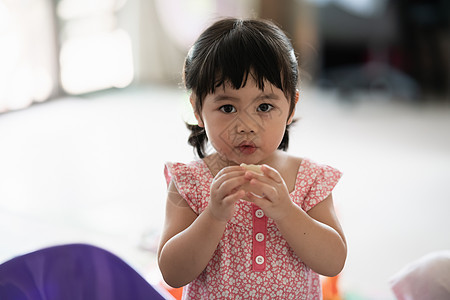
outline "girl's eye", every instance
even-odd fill
[[[273,105],[267,103],[263,103],[258,106],[257,111],[262,112],[267,112],[271,111],[274,107]]]
[[[236,112],[235,106],[234,108],[233,106],[228,104],[229,105],[224,105],[220,107],[220,110],[225,113],[232,113]]]

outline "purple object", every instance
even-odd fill
[[[0,300],[137,300],[166,299],[160,293],[132,268],[120,258],[105,250],[91,245],[83,244],[71,244],[46,248],[14,258],[0,265]]]

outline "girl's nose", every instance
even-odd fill
[[[256,132],[252,129],[246,128],[241,128],[239,131],[239,133],[254,133]]]
[[[256,133],[258,129],[259,125],[250,117],[252,116],[239,116],[236,128],[236,131],[239,133],[245,134],[246,133]]]

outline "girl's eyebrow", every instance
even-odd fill
[[[221,94],[216,96],[212,99],[216,102],[221,101],[238,101],[241,100],[237,97],[234,97],[229,95],[223,94]]]
[[[220,95],[216,95],[213,99],[214,102],[226,101],[239,102],[241,99],[238,97],[233,96],[226,94],[218,94]],[[254,101],[269,100],[276,100],[280,99],[280,97],[274,93],[265,93],[263,92],[255,97],[253,100]]]
[[[223,101],[240,101],[240,98],[225,94],[221,94],[216,96],[212,99],[216,102]],[[255,97],[254,100],[254,101],[261,100],[278,100],[279,98],[279,96],[273,93],[261,93],[261,94]]]
[[[279,96],[273,93],[267,93],[269,94],[263,93],[259,95],[254,99],[257,100],[266,100],[264,99],[272,100],[276,100],[280,99]]]

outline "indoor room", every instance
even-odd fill
[[[196,124],[188,90],[183,85],[183,64],[189,50],[201,32],[214,22],[225,17],[268,19],[278,25],[291,40],[299,66],[299,100],[295,109],[295,123],[291,126],[288,153],[335,167],[344,174],[333,191],[335,208],[346,238],[348,250],[344,268],[334,280],[322,277],[323,288],[334,286],[323,299],[368,300],[397,300],[392,284],[413,263],[429,255],[447,253],[446,279],[450,279],[450,247],[450,195],[445,191],[450,178],[450,9],[447,1],[371,0],[75,0],[0,0],[0,265],[22,255],[50,247],[71,244],[89,244],[112,252],[169,299],[179,299],[180,289],[174,290],[164,283],[157,262],[157,249],[165,218],[167,187],[164,172],[166,162],[189,162],[200,159],[188,143],[189,131],[185,124]]]

